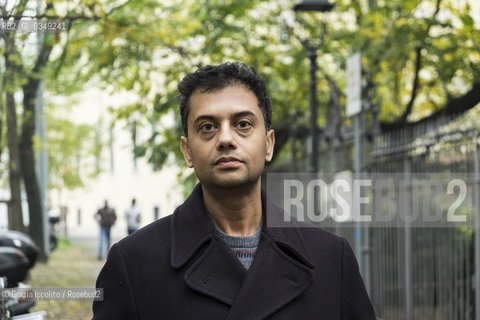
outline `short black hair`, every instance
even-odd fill
[[[265,81],[258,75],[254,69],[240,62],[227,62],[222,64],[213,66],[209,65],[204,66],[192,73],[187,74],[178,85],[178,89],[180,94],[180,113],[183,130],[185,135],[188,136],[188,129],[187,122],[190,110],[190,98],[192,94],[198,90],[201,92],[213,92],[234,85],[242,85],[254,93],[257,98],[260,109],[263,115],[266,129],[269,130],[271,126],[272,111],[270,99],[266,87]]]

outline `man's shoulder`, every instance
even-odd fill
[[[300,234],[304,241],[311,242],[316,242],[325,246],[341,244],[343,240],[343,238],[325,229],[321,226],[312,222],[298,219],[296,216],[292,216],[286,213],[283,208],[280,207],[263,193],[262,196],[266,204],[266,217],[267,227],[274,229],[284,230],[283,232],[292,236],[296,233]]]
[[[305,245],[310,255],[318,257],[322,259],[332,258],[336,257],[339,258],[344,255],[346,247],[350,248],[350,245],[348,241],[344,236],[335,234],[332,232],[319,227],[313,228],[304,228],[300,230]]]
[[[313,227],[311,228],[304,228],[300,229],[300,231],[305,240],[309,243],[319,245],[324,247],[328,246],[332,246],[336,247],[343,244],[344,238],[328,230],[318,227]]]
[[[278,218],[270,214],[267,218],[267,228],[269,225],[273,226],[273,229],[288,230],[291,232],[300,232],[304,237],[315,238],[321,238],[327,240],[333,241],[337,241],[341,239],[341,237],[330,231],[318,225],[311,222],[296,220],[298,219],[292,219],[289,221],[283,221],[279,222]],[[272,220],[272,222],[269,221]]]

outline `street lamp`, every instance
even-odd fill
[[[313,172],[318,172],[318,139],[317,116],[317,111],[318,107],[316,87],[317,55],[317,47],[307,41],[307,54],[310,61],[310,125],[311,147],[311,156],[310,165]],[[327,12],[333,9],[334,5],[327,0],[303,0],[294,6],[293,10],[297,12],[304,11],[308,11]]]

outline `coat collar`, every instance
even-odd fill
[[[171,220],[171,263],[173,268],[181,268],[205,243],[211,239],[214,228],[213,224],[208,215],[208,212],[204,204],[201,185],[197,184],[189,197],[185,201],[185,202],[176,209]]]
[[[171,222],[171,265],[175,268],[180,268],[207,242],[211,240],[213,235],[214,226],[208,215],[208,212],[204,204],[201,184],[197,184],[191,194],[182,205],[180,205],[174,213]],[[268,217],[282,215],[282,211],[266,197],[266,193],[262,190],[262,195],[263,226],[262,233],[264,233],[278,246],[283,250],[287,250],[289,255],[293,255],[293,258],[299,260],[308,267],[313,268],[306,250],[300,233],[298,228],[269,228],[265,217],[267,208],[273,211],[268,214]]]
[[[309,261],[308,256],[297,228],[268,228],[268,224],[264,223],[260,240],[253,263],[248,272],[244,268],[229,247],[213,233],[214,228],[203,202],[201,186],[197,185],[189,198],[178,208],[171,221],[171,260],[173,268],[179,268],[185,265],[188,261],[192,261],[186,270],[183,279],[188,286],[198,292],[218,300],[230,306],[230,310],[226,317],[227,320],[239,320],[248,319],[257,320],[264,319],[278,310],[302,294],[312,284],[314,277],[313,266]],[[280,209],[267,201],[264,193],[262,193],[262,209],[265,218],[265,209],[274,211],[269,213],[283,214]],[[199,251],[201,247],[205,248],[194,260],[193,256]]]

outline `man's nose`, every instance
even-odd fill
[[[225,125],[220,128],[220,130],[217,143],[217,148],[220,149],[232,148],[236,148],[234,133],[233,128],[232,129],[229,125]]]

